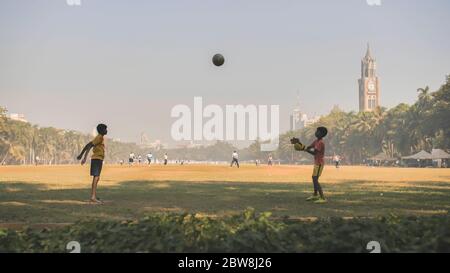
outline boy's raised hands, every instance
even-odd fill
[[[293,143],[295,150],[300,151],[305,151],[306,146],[305,145],[301,143],[299,139],[294,137],[290,141],[292,145]]]

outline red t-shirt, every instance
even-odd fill
[[[316,152],[316,154],[314,156],[314,160],[316,165],[324,165],[324,164],[325,145],[322,139],[319,140],[315,140],[311,145],[314,149]]]

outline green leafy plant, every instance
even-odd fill
[[[379,241],[383,252],[450,252],[450,219],[449,215],[426,217],[398,217],[394,215],[378,218],[356,218],[347,220],[340,218],[329,218],[312,221],[295,221],[288,219],[271,219],[269,213],[256,213],[254,209],[249,208],[238,215],[217,219],[191,214],[182,214],[164,213],[150,215],[138,221],[99,221],[81,222],[62,228],[38,230],[34,229],[14,230],[0,230],[0,252],[68,252],[65,245],[72,240],[80,243],[82,252],[235,252],[368,252],[366,246],[369,241]]]

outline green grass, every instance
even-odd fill
[[[99,185],[98,194],[106,203],[102,205],[89,204],[90,185],[87,166],[20,166],[0,167],[0,252],[66,252],[66,243],[77,239],[83,246],[83,252],[330,252],[367,252],[366,245],[371,240],[380,241],[384,252],[449,252],[450,169],[411,169],[354,167],[326,168],[321,181],[329,203],[318,205],[304,200],[312,193],[311,166],[244,166],[240,169],[223,166],[122,166],[106,165]],[[312,219],[318,221],[298,221]]]
[[[103,205],[90,205],[86,202],[90,189],[47,189],[44,183],[2,182],[0,186],[0,223],[68,223],[80,220],[105,219],[113,220],[136,219],[152,212],[188,212],[214,216],[222,216],[240,212],[249,206],[259,211],[271,211],[274,217],[290,216],[294,218],[313,217],[370,217],[390,214],[405,215],[417,215],[446,214],[450,208],[450,185],[438,183],[415,183],[410,186],[399,189],[381,189],[363,181],[351,181],[323,186],[329,197],[329,203],[320,205],[304,201],[311,193],[311,185],[307,183],[298,184],[288,183],[273,183],[205,182],[200,183],[180,181],[160,182],[141,180],[143,181],[124,181],[114,186],[100,187],[99,196],[107,202]]]

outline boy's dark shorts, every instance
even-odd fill
[[[91,159],[90,174],[90,175],[95,177],[96,176],[100,176],[102,170],[103,160],[97,159]]]

